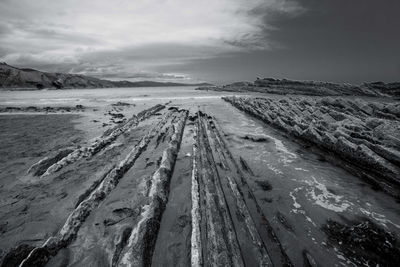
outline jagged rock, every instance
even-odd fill
[[[302,132],[301,137],[302,137],[307,140],[315,142],[320,145],[322,144],[322,139],[320,135],[317,132],[314,127],[310,125],[306,130]]]
[[[242,82],[219,86],[206,87],[196,88],[200,90],[229,91],[234,92],[251,92],[275,94],[286,95],[293,94],[302,95],[325,96],[345,96],[349,95],[358,96],[400,96],[400,83],[384,84],[385,83],[373,84],[364,84],[359,86],[347,84],[338,84],[326,82],[310,81],[299,81],[284,79],[265,78],[263,79],[260,78],[253,82],[254,83]],[[344,103],[335,103],[340,104]]]
[[[268,142],[271,140],[268,137],[260,135],[261,136],[257,135],[248,135],[250,134],[243,136],[243,139],[250,140],[254,142]]]
[[[359,99],[354,100],[328,97],[318,99],[304,98],[287,98],[283,99],[267,98],[228,97],[223,98],[236,107],[287,133],[312,143],[319,147],[334,153],[341,158],[356,166],[366,170],[376,177],[375,182],[380,181],[382,187],[389,193],[397,197],[400,193],[394,193],[393,189],[385,183],[396,186],[400,185],[400,170],[399,165],[400,151],[400,120],[397,120],[397,105],[371,102]],[[366,106],[368,112],[363,112]],[[373,181],[369,177],[367,180]]]
[[[29,168],[28,173],[31,173],[36,176],[40,176],[46,172],[49,167],[68,155],[75,150],[70,148],[59,151],[55,156],[46,157],[41,160],[33,165]]]
[[[18,266],[28,255],[34,248],[33,246],[25,244],[22,244],[17,247],[13,249],[6,254],[1,262],[0,262],[2,267],[11,267]]]
[[[397,266],[400,261],[400,247],[395,235],[379,227],[375,224],[368,220],[354,223],[351,225],[345,225],[334,221],[330,220],[325,224],[323,225],[322,230],[327,234],[329,243],[330,243],[336,247],[357,265],[380,266]]]

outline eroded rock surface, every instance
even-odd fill
[[[253,82],[238,82],[221,86],[206,86],[197,88],[197,90],[230,91],[228,92],[251,92],[283,95],[294,94],[299,95],[322,96],[389,96],[398,97],[400,94],[400,83],[396,82],[392,83],[375,82],[373,83],[363,83],[362,85],[340,84],[327,82],[311,81],[300,81],[284,79],[265,78],[263,79],[258,79]]]
[[[356,222],[350,225],[346,225],[333,221],[328,221],[323,227],[323,231],[327,234],[330,245],[339,247],[340,250],[355,263],[358,265],[371,266],[396,266],[400,261],[400,245],[396,237],[393,233],[388,232],[378,226],[371,221],[365,220],[366,221]]]
[[[348,214],[340,213],[345,218],[336,224],[326,220],[331,213],[320,213],[322,208],[313,203],[306,207],[303,191],[291,191],[281,185],[293,182],[290,176],[261,171],[264,163],[255,164],[256,153],[248,154],[241,152],[248,145],[255,147],[276,145],[279,141],[265,131],[248,131],[246,124],[237,125],[237,131],[232,131],[231,124],[209,110],[195,109],[187,110],[177,106],[157,105],[104,132],[95,142],[84,148],[55,151],[32,166],[26,181],[16,185],[0,209],[0,265],[5,266],[189,266],[313,266],[334,266],[341,262],[364,263],[369,260],[389,265],[398,259],[394,256],[383,262],[380,258],[397,251],[395,237],[385,229],[371,225],[346,223]],[[378,155],[381,159],[367,161],[376,168],[386,160],[396,168],[397,138],[398,106],[327,98],[317,100],[303,99],[257,99],[231,98],[225,100],[280,129],[296,129],[303,140],[327,148],[311,140],[318,138],[333,147],[338,143],[350,151],[347,160],[356,152],[369,157]],[[365,242],[382,244],[383,251],[368,255],[358,253],[362,258],[355,257],[351,251],[358,243],[364,246]],[[236,110],[227,103],[220,102],[228,111],[258,124],[255,129],[264,128],[262,124]],[[78,156],[57,170],[43,175],[50,167],[61,163],[77,150]],[[323,192],[334,198],[336,188],[325,192],[322,179],[314,180]],[[296,190],[313,188],[311,184],[303,184],[296,180]],[[371,212],[375,217],[389,223],[389,219]],[[308,212],[305,207],[319,211],[314,214]],[[324,133],[333,141],[328,143]]]
[[[396,103],[388,104],[366,101],[359,99],[353,100],[327,97],[318,99],[302,98],[265,98],[228,97],[223,98],[236,107],[265,122],[297,138],[315,145],[336,155],[361,169],[360,175],[395,197],[400,197],[400,104]]]

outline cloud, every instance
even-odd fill
[[[66,0],[62,1],[40,0],[33,1],[27,0],[1,0],[0,5],[0,61],[32,67],[40,66],[50,71],[54,68],[72,71],[82,69],[82,72],[92,73],[89,68],[112,69],[117,65],[123,69],[114,70],[123,73],[154,73],[153,69],[157,66],[183,64],[189,60],[209,58],[228,53],[270,49],[280,46],[268,37],[268,31],[277,29],[265,22],[267,17],[276,14],[297,14],[303,10],[294,0],[207,0],[199,1],[177,0],[159,0],[137,1],[124,0],[110,1]]]

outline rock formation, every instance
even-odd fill
[[[390,194],[396,197],[400,197],[400,103],[384,104],[376,102],[369,102],[358,99],[354,100],[339,98],[326,97],[315,100],[308,98],[286,98],[280,99],[264,98],[228,97],[224,99],[236,107],[265,122],[297,138],[316,145],[323,149],[334,153],[341,158],[360,168],[362,177],[377,185]]]
[[[386,84],[382,82],[370,83],[365,83],[359,86],[348,84],[339,84],[326,82],[308,81],[297,81],[293,80],[268,78],[258,79],[252,83],[250,82],[238,82],[222,86],[204,87],[197,88],[200,90],[228,91],[233,92],[249,92],[266,93],[284,95],[294,94],[299,95],[328,96],[344,96],[348,95],[361,96],[370,96],[374,97],[381,96],[400,96],[400,83],[388,83]]]

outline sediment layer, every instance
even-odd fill
[[[301,95],[324,96],[370,96],[374,97],[387,96],[399,97],[400,93],[400,83],[396,82],[392,83],[375,82],[371,83],[364,83],[360,85],[353,85],[345,83],[341,84],[327,82],[311,81],[303,81],[283,79],[266,78],[260,79],[259,78],[253,82],[236,82],[231,84],[220,86],[206,86],[197,88],[197,90],[229,91],[232,92],[248,92],[274,94],[285,95],[292,94]]]
[[[150,266],[158,231],[160,227],[161,218],[168,200],[169,190],[169,184],[179,149],[186,120],[189,111],[180,111],[181,114],[176,119],[176,123],[172,125],[173,129],[173,133],[167,149],[163,153],[159,167],[152,176],[150,181],[150,185],[148,189],[147,204],[141,207],[141,213],[139,221],[132,229],[125,251],[121,256],[119,266]]]
[[[277,99],[267,98],[225,97],[225,101],[253,116],[299,139],[314,144],[327,151],[332,152],[352,165],[358,167],[361,171],[360,175],[395,197],[400,197],[400,104],[385,104],[365,101],[360,99],[352,100],[340,98],[321,98],[316,100],[307,98],[291,98]]]
[[[194,146],[192,182],[192,231],[191,244],[192,248],[191,261],[193,266],[271,266],[275,265],[292,266],[279,242],[268,221],[264,215],[243,175],[242,171],[227,147],[220,132],[213,118],[199,111],[197,115],[196,128],[196,142]]]
[[[91,157],[110,144],[120,135],[133,127],[135,127],[139,122],[144,120],[158,112],[164,108],[165,106],[158,104],[137,114],[132,116],[127,122],[121,125],[118,125],[114,128],[106,135],[104,135],[96,139],[93,143],[88,146],[78,148],[60,158],[60,154],[58,154],[54,157],[46,160],[42,160],[36,164],[34,169],[38,168],[41,169],[48,168],[41,175],[42,178],[50,174],[54,173],[58,171],[65,166],[70,164],[82,158],[86,158]],[[52,162],[57,161],[54,163]]]
[[[20,266],[42,266],[46,264],[50,258],[57,254],[59,250],[67,246],[73,241],[82,225],[93,210],[97,208],[100,204],[118,184],[120,179],[122,179],[125,173],[133,166],[140,155],[146,148],[150,141],[156,137],[167,122],[180,121],[177,125],[173,124],[173,127],[184,127],[184,121],[181,117],[180,112],[170,111],[153,127],[149,131],[140,141],[117,166],[110,170],[106,170],[105,176],[101,178],[100,184],[88,195],[86,199],[82,200],[69,216],[64,225],[56,235],[51,237],[40,247],[34,248],[25,259],[21,262]],[[180,143],[175,139],[171,140],[170,147],[166,152],[166,160],[170,160],[170,154],[176,150]],[[170,165],[166,167],[166,163],[160,167],[159,173],[165,174],[167,167],[171,168],[171,161]],[[154,184],[162,183],[161,180]]]

